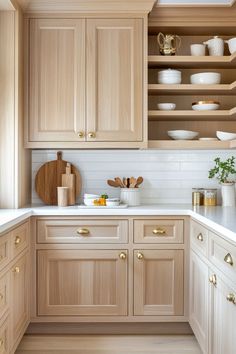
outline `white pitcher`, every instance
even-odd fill
[[[224,54],[224,41],[223,39],[218,37],[219,36],[213,36],[215,37],[207,41],[206,41],[202,43],[208,46],[209,54],[211,56],[223,56]]]

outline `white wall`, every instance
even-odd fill
[[[105,192],[112,196],[119,196],[119,190],[108,186],[105,180],[119,176],[144,176],[144,181],[142,188],[142,199],[143,203],[191,203],[191,191],[192,187],[206,187],[219,188],[217,182],[208,179],[208,171],[213,165],[213,159],[218,156],[226,158],[236,154],[233,150],[223,151],[187,151],[125,150],[65,150],[63,153],[63,159],[68,161],[75,165],[80,171],[83,183],[82,192],[95,193],[101,194]],[[32,203],[40,203],[34,189],[34,181],[36,173],[40,166],[47,161],[56,159],[56,151],[36,150],[32,152],[32,189]]]

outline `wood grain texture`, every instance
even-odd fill
[[[76,178],[75,174],[72,174],[71,171],[71,164],[67,162],[66,173],[62,175],[62,185],[63,187],[67,187],[69,188],[68,193],[68,205],[74,205],[76,201],[76,192],[75,188],[76,182]]]
[[[35,187],[36,191],[43,202],[49,205],[57,205],[57,187],[62,186],[62,176],[66,171],[67,161],[62,160],[61,152],[57,154],[57,160],[52,161],[48,162],[41,166],[37,173],[35,180]],[[79,171],[71,164],[72,172],[75,176],[76,182],[76,196],[79,196],[81,189],[81,177]]]

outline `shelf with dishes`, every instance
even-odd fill
[[[195,94],[210,95],[228,95],[235,94],[236,92],[236,81],[232,82],[234,83],[228,84],[216,84],[210,85],[204,84],[194,84],[196,85],[190,84],[149,84],[148,87],[148,93],[154,95],[166,94],[171,95],[191,95]]]

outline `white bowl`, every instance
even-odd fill
[[[167,132],[170,137],[175,140],[191,140],[198,136],[199,133],[197,132],[185,130],[172,130]]]
[[[158,103],[157,106],[159,110],[167,111],[170,110],[175,110],[176,106],[176,104],[174,103]]]
[[[182,74],[181,72],[177,70],[167,69],[168,70],[163,70],[158,72],[158,83],[161,84],[180,84],[181,82]]]
[[[228,43],[229,50],[231,54],[234,54],[236,51],[236,39],[235,37],[229,40],[224,41],[227,43]]]
[[[235,140],[236,138],[236,133],[232,133],[226,132],[218,131],[217,130],[216,135],[219,139],[220,140],[224,141]]]
[[[216,72],[207,72],[203,73],[200,73],[194,74],[190,76],[190,80],[191,84],[208,84],[206,85],[220,84],[221,80],[221,74]]]
[[[200,101],[192,104],[192,109],[196,111],[200,111],[209,110],[207,111],[215,110],[219,109],[220,105],[219,102],[209,101]]]
[[[91,194],[86,194],[85,192],[84,197],[84,199],[96,199],[101,197],[99,195]]]
[[[120,199],[116,198],[110,198],[112,199],[107,199],[106,201],[106,205],[109,206],[119,206],[120,204]]]
[[[97,198],[93,198],[95,199],[90,198],[88,199],[84,199],[84,204],[87,206],[94,206],[94,200],[99,199]]]

